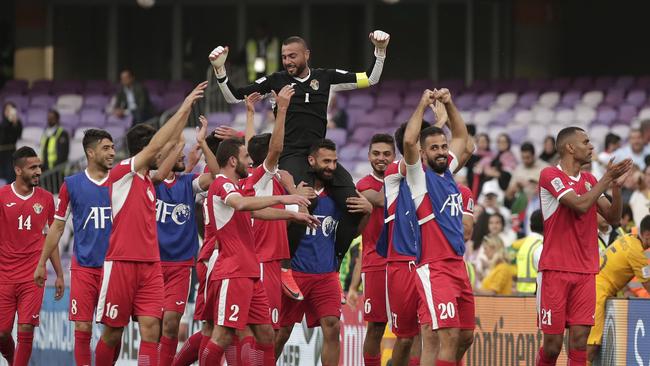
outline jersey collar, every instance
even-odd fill
[[[572,180],[576,182],[580,181],[581,177],[581,171],[580,173],[579,171],[577,176],[572,176],[562,170],[562,168],[559,163],[557,166],[555,166]]]
[[[379,182],[383,183],[384,182],[382,178],[378,177],[373,173],[375,172],[373,172],[369,175]]]
[[[99,181],[96,180],[91,177],[87,169],[84,169],[84,172],[87,178],[93,183],[98,186],[102,186],[107,180],[109,176],[108,173],[105,178]]]
[[[307,81],[311,76],[311,70],[309,67],[309,72],[307,76],[304,78],[293,77],[294,79],[298,81],[303,82]]]
[[[34,189],[33,187],[31,193],[26,196],[20,195],[15,189],[15,182],[11,184],[11,188],[13,192],[16,196],[22,200],[26,201],[32,197],[35,191],[35,187]]]

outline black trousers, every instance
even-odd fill
[[[336,233],[336,253],[339,263],[347,252],[352,241],[358,234],[358,228],[363,215],[349,213],[347,208],[346,199],[349,197],[357,196],[355,185],[350,174],[341,164],[337,164],[332,180],[326,183],[328,194],[332,197],[342,214]],[[315,176],[311,170],[305,154],[294,154],[281,157],[279,163],[279,168],[289,172],[294,178],[296,185],[303,181],[313,187]],[[303,236],[306,232],[306,225],[291,223],[288,228],[288,237],[291,256],[293,256]],[[315,206],[315,201],[310,208],[310,213]]]

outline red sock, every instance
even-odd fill
[[[96,346],[95,353],[95,362],[96,366],[111,366],[115,353],[115,347],[110,347],[100,338]]]
[[[224,349],[215,343],[210,340],[202,351],[199,360],[199,366],[221,365],[220,363],[224,353]]]
[[[93,333],[75,330],[74,356],[76,365],[81,366],[91,366],[91,356],[90,345],[92,334]]]
[[[263,352],[262,362],[261,365],[264,366],[272,366],[276,365],[275,359],[274,346],[271,342],[271,344],[265,344],[257,343],[255,347],[259,351]]]
[[[114,349],[113,363],[111,364],[115,365],[116,364],[121,352],[122,342],[121,338],[120,340],[117,344]]]
[[[137,362],[138,366],[158,366],[158,343],[141,341],[139,349]]]
[[[408,365],[411,366],[418,366],[420,365],[420,361],[419,357],[411,357],[409,360]]]
[[[198,357],[199,362],[200,360],[202,355],[206,346],[207,346],[210,341],[211,337],[209,336],[202,335],[201,344],[200,342]]]
[[[437,359],[436,362],[436,366],[456,366],[456,362],[445,361],[443,360]]]
[[[189,366],[193,363],[198,360],[199,350],[201,343],[203,337],[201,332],[197,332],[190,337],[184,344],[180,351],[176,355],[173,361],[172,366]]]
[[[556,364],[556,359],[551,359],[547,358],[544,352],[543,347],[541,347],[538,353],[537,362],[536,361],[536,366],[555,366]]]
[[[247,336],[242,339],[239,344],[238,352],[240,356],[240,366],[261,366],[263,362],[263,351],[256,348],[255,340],[253,336]]]
[[[369,366],[381,366],[381,355],[377,355],[373,356],[366,354],[364,354],[363,357],[364,361],[364,365]]]
[[[586,364],[587,358],[586,351],[583,351],[570,349],[568,355],[568,361],[567,365],[570,366],[585,366]]]
[[[177,347],[178,343],[178,338],[170,338],[162,336],[160,340],[160,344],[159,363],[158,365],[163,366],[171,366],[173,362]]]
[[[10,335],[5,342],[0,343],[0,354],[8,361],[6,362],[10,364],[13,362],[15,345],[13,338]]]
[[[238,336],[234,334],[231,344],[225,347],[224,352],[226,360],[228,365],[239,366],[240,364],[240,342]]]
[[[17,334],[17,345],[14,356],[13,366],[28,366],[32,350],[33,332],[20,332],[20,330]]]

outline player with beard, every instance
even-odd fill
[[[544,168],[540,173],[539,192],[544,224],[544,239],[537,280],[538,326],[544,334],[543,344],[538,353],[536,365],[555,365],[562,348],[565,329],[569,328],[568,361],[570,365],[585,365],[587,359],[586,350],[588,335],[593,324],[596,302],[596,275],[599,271],[599,254],[597,232],[597,212],[612,225],[620,221],[622,209],[621,186],[632,166],[632,160],[626,159],[616,164],[610,161],[600,182],[588,172],[582,171],[582,167],[592,161],[593,146],[586,132],[578,127],[566,127],[558,133],[556,145],[561,159],[557,166]],[[602,193],[612,188],[612,203]]]
[[[418,106],[408,123],[404,136],[404,157],[407,173],[406,178],[412,197],[421,232],[421,251],[417,269],[417,290],[424,305],[418,310],[423,346],[421,364],[436,364],[442,366],[457,365],[473,340],[474,318],[474,298],[463,259],[465,249],[462,219],[462,197],[451,172],[464,164],[469,139],[466,127],[447,89],[425,90]],[[443,130],[435,126],[420,130],[425,109],[437,101],[442,102],[447,110],[452,137],[449,143]],[[438,341],[440,349],[436,360],[434,355]],[[439,337],[434,338],[434,330]]]
[[[199,365],[214,365],[219,363],[226,348],[232,344],[236,331],[250,327],[257,343],[256,349],[262,352],[262,359],[265,366],[275,365],[273,342],[274,335],[270,317],[268,300],[260,279],[260,267],[255,252],[255,242],[250,218],[263,219],[298,220],[311,226],[317,225],[318,221],[313,216],[293,211],[270,208],[276,205],[289,205],[298,204],[306,207],[309,203],[309,199],[296,195],[275,195],[263,197],[245,197],[237,184],[239,180],[248,177],[248,169],[251,159],[242,141],[238,139],[230,139],[220,143],[217,153],[217,161],[221,171],[208,190],[209,212],[209,220],[215,224],[216,238],[219,248],[219,254],[208,284],[208,293],[204,311],[211,311],[214,316],[214,329],[211,339],[200,354]]]
[[[340,209],[329,195],[326,183],[334,178],[337,162],[336,145],[330,140],[324,139],[311,147],[308,161],[315,176],[314,189],[319,198],[313,213],[322,223],[321,228],[307,230],[290,263],[298,285],[303,291],[305,300],[299,301],[286,297],[282,298],[281,318],[280,322],[282,327],[276,338],[276,355],[279,357],[290,335],[295,323],[300,323],[305,316],[309,328],[320,326],[323,332],[323,344],[321,356],[321,362],[323,366],[339,365],[340,344],[341,288],[337,272],[338,266],[335,249],[337,226],[342,215]],[[368,217],[372,211],[372,205],[361,194],[348,199],[346,210]]]
[[[156,209],[157,229],[163,279],[165,288],[162,329],[162,336],[160,340],[160,366],[171,366],[175,355],[178,342],[178,327],[188,299],[191,271],[198,248],[198,235],[195,219],[195,207],[196,195],[207,190],[218,172],[216,158],[206,143],[205,138],[208,120],[201,116],[199,118],[201,125],[196,137],[197,143],[204,155],[209,172],[201,174],[180,174],[186,170],[183,153],[184,143],[180,141],[169,155],[160,165],[153,178],[157,198]]]
[[[240,88],[235,87],[229,82],[224,65],[228,54],[228,48],[220,46],[214,49],[209,56],[223,94],[228,103],[237,103],[243,101],[244,97],[255,92],[265,95],[274,90],[277,94],[285,85],[292,85],[295,91],[286,115],[286,127],[284,137],[284,148],[279,161],[279,168],[289,172],[297,182],[303,181],[313,186],[315,178],[310,170],[307,160],[309,149],[313,144],[325,138],[327,122],[327,107],[331,89],[350,89],[365,88],[378,83],[383,68],[389,37],[387,33],[378,30],[370,33],[369,37],[375,48],[375,62],[371,70],[366,72],[352,73],[337,69],[317,69],[309,67],[310,51],[305,41],[299,37],[289,37],[283,43],[281,52],[284,69],[262,78],[247,86]],[[338,230],[336,252],[339,262],[343,257],[356,235],[362,215],[350,213],[346,210],[346,199],[357,195],[351,176],[342,165],[338,164],[332,180],[327,183],[330,194],[343,214]],[[288,235],[291,257],[305,232],[305,226],[290,225]],[[290,272],[283,272],[282,277],[285,293],[296,300],[301,298],[300,288],[296,288]]]
[[[16,179],[13,183],[0,188],[0,260],[0,323],[0,352],[10,365],[19,366],[27,366],[31,355],[34,327],[39,326],[39,315],[45,288],[37,286],[34,282],[32,274],[36,267],[43,248],[43,244],[48,227],[53,222],[54,210],[54,203],[52,194],[39,187],[41,171],[41,161],[31,147],[21,147],[13,153],[13,162]],[[55,299],[60,299],[63,295],[63,275],[58,250],[49,257],[57,274]],[[14,342],[11,334],[16,312],[18,315],[17,346],[14,351]]]
[[[362,233],[362,242],[361,265],[356,264],[348,295],[348,304],[354,308],[358,297],[357,292],[359,282],[363,282],[364,308],[364,319],[367,323],[367,331],[364,343],[364,364],[369,366],[380,365],[381,360],[380,345],[388,320],[386,306],[386,258],[376,253],[376,245],[384,224],[384,174],[387,168],[395,158],[395,151],[394,138],[386,134],[376,134],[371,139],[368,154],[368,158],[373,172],[362,179],[357,183],[357,189],[373,206],[373,210],[368,222]]]
[[[124,160],[109,172],[108,181],[113,223],[102,275],[102,282],[95,320],[104,324],[104,329],[95,351],[96,366],[110,365],[117,345],[121,338],[123,330],[133,315],[138,320],[141,340],[138,357],[138,365],[158,365],[158,345],[160,334],[160,322],[162,315],[164,287],[157,236],[155,190],[148,171],[156,168],[157,157],[167,142],[178,141],[194,103],[202,97],[208,82],[202,82],[185,99],[175,114],[156,132],[153,127],[143,124],[138,125],[127,131],[127,145],[131,158]]]
[[[58,251],[58,244],[65,228],[66,221],[72,216],[74,239],[73,255],[70,269],[71,273],[69,320],[75,322],[75,333],[74,356],[76,365],[90,365],[93,314],[97,305],[101,283],[102,268],[109,242],[109,238],[112,225],[107,179],[110,170],[113,166],[115,151],[111,135],[106,130],[90,129],[85,131],[82,143],[88,163],[87,168],[82,172],[66,177],[58,196],[54,222],[48,232],[45,242],[45,246],[33,278],[39,286],[43,286],[46,272],[45,262],[53,251]],[[120,348],[115,351],[115,359],[119,356]]]

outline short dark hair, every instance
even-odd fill
[[[616,144],[620,142],[621,141],[621,137],[616,134],[612,133],[608,133],[605,137],[605,139],[604,146],[606,150],[611,144]]]
[[[531,231],[532,231],[539,234],[543,234],[544,230],[543,229],[543,218],[542,213],[540,209],[537,209],[531,214],[530,219],[530,225]]]
[[[445,133],[444,132],[441,128],[434,126],[430,126],[420,131],[420,142],[421,146],[424,146],[424,142],[428,137],[432,136],[441,135],[446,137]]]
[[[263,163],[268,153],[271,136],[271,133],[265,133],[263,134],[259,134],[254,136],[249,140],[247,148],[249,154],[253,162],[253,166],[257,167]]]
[[[60,119],[60,114],[57,110],[53,109],[49,109],[48,112],[48,113],[52,113],[55,117],[58,122]]]
[[[12,156],[13,160],[13,165],[16,166],[22,166],[23,163],[26,158],[38,157],[38,156],[34,149],[28,146],[22,146],[14,152]]]
[[[392,135],[381,133],[383,134],[376,134],[372,136],[371,141],[370,139],[369,150],[370,150],[373,144],[378,143],[385,143],[391,145],[391,146],[394,152],[394,145],[395,141]]]
[[[528,142],[528,141],[521,144],[520,150],[523,154],[523,152],[528,152],[532,154],[533,155],[535,155],[535,149],[534,145],[530,142]]]
[[[586,132],[582,128],[575,126],[570,126],[572,127],[567,127],[561,130],[560,131],[557,136],[556,141],[556,150],[560,152],[561,153],[563,153],[563,149],[564,145],[566,145],[568,139],[574,135],[577,131]]]
[[[470,136],[474,137],[476,133],[476,126],[474,124],[470,123],[469,122],[466,126],[469,136]]]
[[[137,154],[145,148],[149,143],[156,132],[156,129],[150,125],[146,124],[138,124],[127,131],[126,138],[127,148],[131,156],[133,156]]]
[[[640,229],[639,232],[641,233],[650,231],[650,215],[646,215],[641,221],[639,228]]]
[[[309,155],[313,156],[321,149],[325,149],[333,151],[336,151],[336,144],[331,140],[326,138],[324,139],[319,140],[312,145],[309,150]]]
[[[287,38],[282,42],[282,45],[288,45],[294,43],[298,43],[302,45],[307,49],[308,47],[307,43],[302,37],[296,36],[291,36]]]
[[[239,153],[240,147],[244,145],[243,140],[235,138],[230,138],[232,139],[227,139],[221,142],[218,147],[216,156],[219,167],[225,167],[228,161],[232,157],[239,158]]]
[[[111,135],[107,131],[100,129],[89,129],[84,131],[84,136],[82,141],[82,145],[84,149],[84,151],[89,148],[94,148],[101,140],[106,139],[112,142],[113,140]]]
[[[408,122],[405,122],[400,125],[397,129],[394,134],[395,143],[399,152],[403,155],[404,154],[403,149],[404,133]],[[430,123],[424,120],[422,122],[421,131],[429,127]]]

